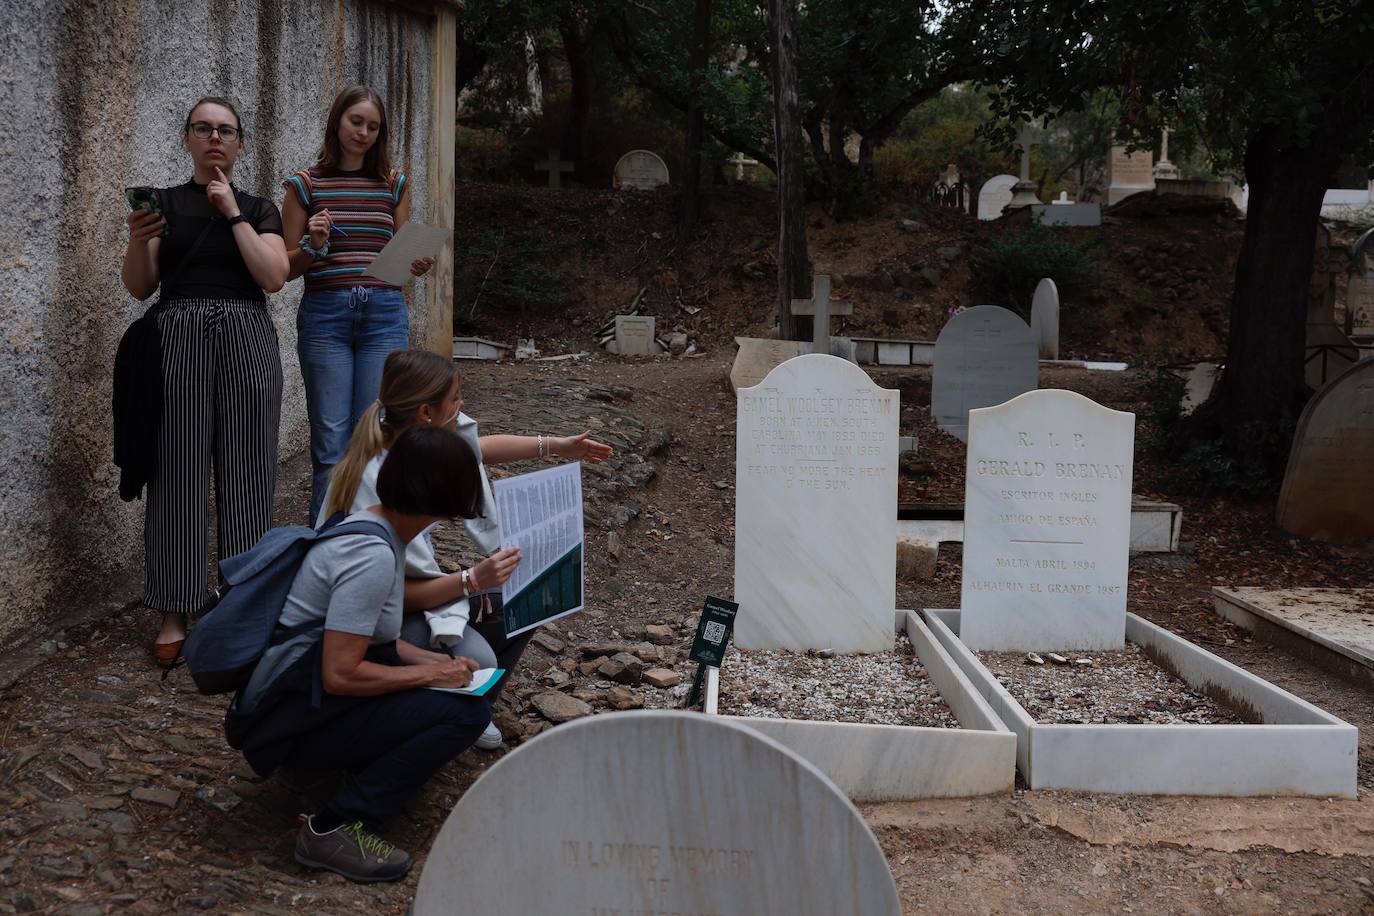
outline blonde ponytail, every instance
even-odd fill
[[[327,518],[340,511],[350,514],[366,466],[376,455],[392,446],[400,434],[417,422],[419,407],[426,404],[434,405],[443,400],[458,375],[458,369],[451,360],[427,350],[409,349],[391,352],[386,359],[379,389],[379,397],[360,417],[344,456],[331,472],[328,498],[324,514]]]

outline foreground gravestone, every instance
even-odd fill
[[[669,171],[665,162],[654,152],[647,150],[633,150],[621,157],[614,169],[614,187],[620,189],[653,190],[669,183]]]
[[[1374,359],[1355,364],[1318,391],[1305,406],[1297,427],[1279,499],[1277,521],[1284,530],[1297,535],[1332,542],[1354,542],[1374,538],[1374,489],[1370,472],[1374,465]]]
[[[808,354],[791,359],[772,370],[758,386],[737,390],[735,599],[741,606],[735,638],[740,649],[832,649],[841,653],[891,650],[894,630],[897,467],[899,392],[878,388],[858,366],[827,354]]]
[[[1038,284],[1033,296],[1031,312],[1031,327],[1040,359],[1058,360],[1059,356],[1059,297],[1056,285],[1052,278],[1043,278]]]
[[[789,359],[812,352],[810,342],[738,337],[734,338],[739,348],[729,376],[733,390],[752,387],[758,384],[777,366]]]
[[[971,412],[967,457],[960,639],[972,650],[1033,651],[1064,649],[1109,650],[1124,645],[1135,415],[1106,408],[1079,394],[1063,390],[1037,390],[1000,405]]]
[[[438,834],[419,881],[413,912],[418,916],[460,913],[646,916],[650,914],[788,914],[792,916],[856,915],[899,916],[897,892],[881,848],[856,809],[820,770],[774,741],[735,723],[684,712],[626,712],[583,719],[552,729],[500,760],[465,793]]]
[[[941,331],[935,345],[931,408],[938,427],[966,442],[969,410],[998,404],[1037,387],[1038,361],[1035,341],[1029,327],[1017,315],[1003,308],[984,305],[965,310],[950,320]]]
[[[978,198],[977,215],[980,220],[994,220],[1002,217],[1004,208],[1011,202],[1013,195],[1012,187],[1018,182],[1018,176],[1004,174],[994,176],[986,181],[981,187]]]
[[[653,356],[661,352],[655,336],[656,319],[649,316],[636,316],[616,315],[614,325],[614,335],[613,346],[609,347],[610,351],[620,355],[631,356]]]

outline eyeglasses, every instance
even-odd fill
[[[214,126],[205,122],[196,122],[190,125],[190,132],[199,139],[208,139],[216,132],[224,142],[234,142],[244,133],[237,127],[226,125]]]

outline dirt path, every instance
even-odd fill
[[[1289,540],[1270,525],[1271,508],[1184,502],[1187,554],[1133,560],[1130,607],[1361,727],[1360,800],[1170,799],[1024,791],[1006,797],[868,806],[863,810],[887,852],[907,913],[1131,912],[1174,913],[1363,912],[1374,875],[1374,697],[1248,639],[1210,613],[1210,584],[1307,585],[1370,580],[1369,563]],[[403,913],[419,873],[397,885],[364,887],[299,869],[290,856],[298,804],[276,780],[258,781],[220,737],[223,700],[196,695],[182,671],[162,682],[145,658],[153,621],[127,615],[65,633],[40,664],[0,695],[0,912],[104,913],[206,910],[272,913],[307,907],[314,912]],[[643,687],[618,691],[581,667],[609,644],[625,645],[687,675],[680,651],[705,594],[730,595],[733,577],[733,399],[724,380],[731,354],[719,350],[700,360],[649,362],[588,361],[498,366],[472,364],[464,387],[469,409],[487,432],[570,432],[586,427],[617,445],[617,462],[586,479],[588,506],[588,612],[561,623],[549,648],[533,647],[497,718],[513,744],[548,727],[528,701],[557,684],[601,712],[680,702],[672,691]],[[472,750],[446,769],[411,805],[411,816],[389,833],[405,849],[424,850],[456,799],[497,757]],[[925,488],[937,493],[959,469],[960,452],[929,429],[918,403],[929,377],[916,370],[896,378],[910,403],[902,424],[921,428]],[[899,604],[915,608],[958,604],[958,549],[942,551],[935,579],[899,582]],[[1054,379],[1117,406],[1135,404],[1135,379],[1075,374]],[[673,627],[677,638],[659,646],[645,641],[649,624]],[[440,557],[453,563],[462,551],[457,539],[444,539]],[[1150,483],[1160,475],[1138,454],[1139,479]],[[300,482],[281,488],[300,501]]]

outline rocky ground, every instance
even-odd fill
[[[1290,538],[1272,526],[1273,506],[1175,497],[1185,508],[1183,553],[1132,559],[1129,608],[1347,720],[1361,728],[1359,799],[1177,799],[1019,791],[1010,797],[872,805],[862,808],[891,862],[906,912],[1080,913],[1363,912],[1369,907],[1374,867],[1374,697],[1259,642],[1212,614],[1208,589],[1217,584],[1274,586],[1370,584],[1371,560]],[[197,695],[182,670],[163,681],[146,656],[154,621],[130,612],[56,636],[33,667],[0,693],[0,911],[65,913],[222,911],[405,912],[419,872],[394,885],[364,887],[299,868],[290,857],[300,803],[276,780],[258,781],[220,736],[224,699]],[[468,408],[488,432],[571,432],[588,428],[618,448],[616,460],[587,473],[587,611],[545,629],[498,708],[497,719],[510,741],[501,753],[468,752],[439,774],[387,834],[420,859],[453,804],[500,754],[571,716],[680,704],[693,669],[683,657],[705,594],[730,595],[733,559],[733,400],[724,379],[733,353],[721,345],[698,360],[620,361],[605,357],[554,363],[470,366],[465,387]],[[959,550],[942,549],[933,578],[898,581],[899,607],[957,606]],[[925,465],[907,470],[903,485],[943,495],[961,475],[958,447],[926,430],[921,447]],[[1141,408],[1141,375],[1065,372],[1041,382],[1076,389],[1116,407]],[[903,389],[905,425],[928,426],[928,371],[885,372],[883,382]],[[1169,471],[1140,447],[1137,451],[1137,491],[1170,498]],[[304,475],[284,486],[284,514],[303,513]],[[462,542],[440,538],[442,560],[460,562]]]

